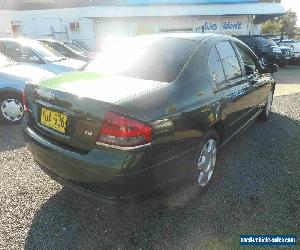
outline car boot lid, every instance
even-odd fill
[[[80,97],[85,97],[109,103],[118,103],[123,100],[127,100],[135,96],[139,96],[165,86],[169,84],[169,83],[127,77],[121,76],[111,76],[98,73],[90,72],[74,72],[69,74],[65,74],[54,78],[48,79],[39,83],[40,86],[53,89],[64,92],[70,93]]]

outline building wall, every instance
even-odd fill
[[[249,34],[252,28],[252,16],[220,17],[207,16],[195,17],[187,17],[146,17],[124,18],[95,18],[95,24],[96,40],[99,46],[100,46],[112,37],[117,36],[128,37],[128,36],[166,32],[175,32],[188,31],[199,32],[216,33],[230,35],[234,35]]]
[[[100,47],[105,41],[111,37],[116,36],[126,37],[135,35],[148,34],[163,32],[187,31],[202,32],[208,32],[226,34],[230,35],[247,34],[252,30],[252,16],[243,15],[241,16],[204,16],[158,17],[126,17],[111,18],[107,17],[103,18],[86,18],[85,15],[86,8],[74,8],[70,9],[64,9],[36,10],[16,12],[13,19],[15,21],[19,21],[21,25],[21,32],[23,36],[34,38],[45,38],[53,36],[57,39],[62,40],[81,40],[93,47]],[[73,22],[79,22],[79,30],[71,30],[69,24]]]
[[[12,37],[13,35],[11,22],[14,11],[6,10],[0,10],[0,15],[1,19],[0,26],[0,37]]]
[[[95,44],[94,30],[93,19],[83,17],[81,8],[75,8],[73,9],[62,9],[56,10],[52,9],[48,10],[41,10],[19,11],[14,13],[13,20],[15,21],[19,21],[21,25],[21,30],[22,36],[30,38],[50,38],[52,37],[59,40],[81,40],[92,46]],[[79,30],[70,30],[70,23],[74,22],[79,22]]]

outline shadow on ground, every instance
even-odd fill
[[[274,113],[268,123],[258,122],[241,135],[236,138],[223,149],[220,155],[220,162],[223,177],[217,185],[212,187],[208,192],[197,198],[191,196],[189,186],[172,192],[167,196],[160,196],[138,204],[125,207],[111,207],[97,203],[76,194],[64,188],[53,196],[37,211],[31,226],[26,242],[25,249],[140,249],[227,249],[238,248],[239,233],[295,233],[299,235],[300,201],[299,171],[300,155],[300,126],[299,122],[278,114]]]
[[[25,141],[24,143],[23,137],[22,130],[20,126],[6,125],[0,123],[0,153],[6,151],[13,150],[21,148],[25,146]]]

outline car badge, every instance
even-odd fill
[[[87,131],[87,130],[83,133],[87,136],[92,136],[93,134],[93,132],[91,131]]]

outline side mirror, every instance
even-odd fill
[[[30,56],[29,59],[30,62],[35,63],[40,63],[40,58],[39,57],[34,55],[35,56]]]
[[[263,73],[274,73],[278,71],[279,70],[279,66],[276,64],[264,64],[260,61],[259,60],[260,68],[260,72]]]
[[[279,70],[279,66],[276,64],[271,64],[269,65],[268,65],[267,69],[269,73],[274,73],[278,71]]]
[[[252,75],[256,74],[255,73],[255,68],[251,67],[247,65],[245,65],[245,69],[246,73],[247,76]]]

